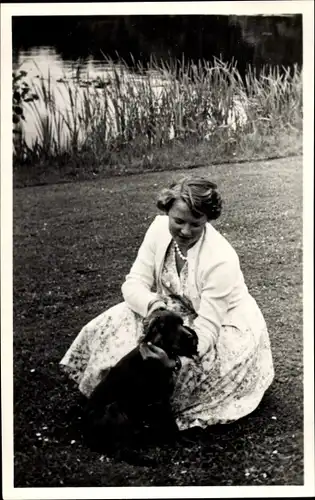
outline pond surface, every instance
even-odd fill
[[[105,101],[107,106],[106,116],[115,129],[117,104],[121,105],[120,97],[113,105],[113,100],[109,95],[112,89],[112,97],[115,93],[114,71],[119,72],[120,82],[119,91],[127,95],[127,105],[131,105],[128,97],[136,92],[152,91],[158,107],[163,93],[167,92],[168,85],[172,82],[169,77],[152,70],[145,74],[138,73],[121,64],[108,64],[105,58],[101,59],[94,56],[78,59],[64,59],[53,46],[35,46],[26,50],[21,49],[13,55],[13,70],[24,70],[27,74],[25,78],[35,92],[40,96],[39,100],[24,108],[25,121],[23,125],[24,135],[26,142],[30,147],[37,138],[41,142],[45,142],[44,135],[48,129],[59,145],[64,145],[70,138],[69,130],[80,115],[84,113],[83,109],[86,98],[100,109],[104,109]],[[228,123],[233,125],[235,121],[235,112],[245,122],[247,118],[243,106],[235,101],[230,110]],[[43,83],[52,89],[54,114],[45,105],[41,87]],[[82,127],[79,132],[79,141],[85,140],[87,127]],[[174,126],[170,124],[168,129],[169,139],[174,137]],[[181,100],[181,90],[177,88],[177,99]],[[59,117],[66,117],[71,126],[65,125],[65,121]],[[106,98],[105,100],[104,88],[109,85]],[[42,117],[49,117],[49,122],[44,123]],[[75,106],[70,104],[75,95]],[[144,109],[144,113],[148,113],[148,109]],[[211,127],[211,119],[209,119],[209,127]]]
[[[28,72],[29,77],[36,77],[38,74],[47,79],[49,75],[56,80],[64,77],[68,78],[75,77],[80,72],[84,75],[88,75],[92,78],[100,77],[106,75],[110,69],[109,65],[102,59],[96,59],[92,56],[83,59],[69,59],[65,60],[58,54],[53,46],[38,46],[25,50],[20,50],[13,56],[13,69],[19,68]]]
[[[53,46],[37,46],[26,50],[21,49],[13,55],[13,71],[22,70],[27,72],[25,79],[36,92],[40,89],[41,81],[50,82],[56,108],[64,117],[70,105],[69,87],[76,96],[78,110],[82,106],[84,91],[89,84],[98,80],[109,83],[113,78],[114,69],[126,78],[131,78],[131,73],[127,67],[118,64],[114,66],[107,63],[105,59],[97,59],[92,56],[80,59],[63,59]],[[24,107],[25,122],[23,126],[25,139],[28,145],[41,136],[42,128],[39,124],[39,115],[44,116],[48,114],[42,98],[35,102],[36,109],[34,113],[34,105]],[[161,77],[155,78],[153,71],[151,77],[155,88],[159,88],[162,84]],[[67,129],[63,127],[61,142],[63,143],[67,138]],[[97,92],[101,95],[101,87],[98,88],[96,82],[90,93]],[[136,79],[144,79],[147,77],[138,75]],[[55,126],[53,122],[54,135],[56,133]],[[133,73],[133,81],[136,78]]]

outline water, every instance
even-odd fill
[[[103,59],[97,59],[92,56],[84,59],[74,60],[70,59],[66,60],[61,57],[52,46],[43,46],[19,51],[15,56],[13,62],[13,70],[23,70],[27,72],[25,79],[35,91],[39,90],[41,78],[50,83],[54,97],[55,107],[64,117],[66,110],[70,110],[70,104],[69,87],[76,94],[77,108],[81,107],[83,101],[84,89],[87,83],[98,79],[110,83],[114,76],[114,69],[119,69],[121,78],[132,79],[134,84],[149,77],[129,72],[125,66],[116,64],[115,68]],[[37,138],[42,139],[39,115],[44,118],[48,113],[42,98],[36,101],[36,113],[33,105],[25,106],[24,112],[25,120],[23,127],[26,143],[30,146]],[[160,75],[156,75],[154,71],[150,71],[150,81],[158,95],[159,89],[165,88],[165,82]],[[58,133],[55,124],[53,122],[53,136],[58,136],[61,144],[65,144],[69,135],[67,135],[67,127],[63,127],[62,137]],[[90,92],[98,95],[100,107],[104,105],[102,97],[102,90],[92,86]],[[112,105],[110,102],[110,112],[115,112]],[[68,116],[71,122],[73,117],[70,112]],[[78,140],[83,139],[82,133]]]
[[[58,54],[53,46],[43,46],[39,47],[33,47],[27,50],[20,50],[13,59],[13,69],[18,69],[19,67],[27,72],[30,78],[33,78],[41,74],[45,78],[51,77],[55,80],[66,77],[67,78],[71,78],[76,75],[78,66],[80,66],[82,74],[88,74],[92,78],[102,77],[103,76],[110,71],[110,68],[103,59],[96,59],[90,55],[88,58],[76,60],[73,59],[65,60]]]
[[[78,109],[82,106],[85,87],[84,82],[101,79],[109,84],[113,78],[114,67],[108,64],[105,59],[98,59],[92,56],[83,59],[63,59],[53,46],[38,46],[25,50],[21,50],[13,57],[13,70],[23,70],[27,72],[26,80],[35,91],[40,88],[41,77],[46,81],[50,80],[54,98],[54,106],[58,116],[64,116],[71,108],[69,92],[70,87],[76,95]],[[23,125],[24,135],[27,144],[31,146],[36,139],[43,140],[42,132],[43,127],[39,125],[43,117],[50,113],[45,106],[43,99],[39,99],[36,103],[36,113],[32,105],[25,106],[24,113],[26,121]],[[115,69],[119,68],[120,75],[130,82],[132,81],[135,89],[139,80],[144,81],[150,77],[150,86],[154,91],[158,102],[169,81],[153,71],[146,75],[132,73],[124,66],[116,65]],[[63,146],[70,137],[68,127],[52,123],[52,134]],[[229,121],[232,126],[235,121],[235,112],[243,117],[243,121],[246,122],[246,115],[240,103],[236,103],[235,110],[231,110]],[[89,87],[89,92],[94,93],[100,108],[104,105],[103,90],[95,87]],[[173,138],[174,132],[172,125],[169,131],[169,138]],[[109,113],[114,113],[113,104],[109,102]],[[67,117],[73,126],[73,117],[70,112]],[[79,141],[84,139],[83,134],[83,127],[79,134]],[[82,82],[78,88],[78,81]]]
[[[112,68],[104,60],[96,59],[91,56],[87,58],[76,60],[70,59],[66,60],[61,57],[52,46],[42,46],[38,47],[33,47],[27,50],[20,50],[15,56],[13,60],[13,70],[23,70],[27,72],[25,79],[33,89],[40,88],[40,79],[42,78],[47,82],[50,80],[56,108],[63,116],[66,110],[70,108],[69,97],[69,93],[63,82],[68,82],[68,88],[73,86],[74,80],[83,79],[93,80],[98,78],[109,79],[112,73]],[[42,99],[36,101],[36,108],[39,114],[35,113],[32,105],[24,107],[25,122],[23,124],[24,135],[26,142],[29,146],[37,139],[42,139],[41,134],[41,128],[39,125],[39,116],[44,117],[49,113],[46,108]],[[65,126],[61,138],[62,145],[67,141],[67,132]],[[83,90],[79,91],[78,100],[82,102],[83,94]],[[53,136],[57,136],[56,126],[54,126]]]

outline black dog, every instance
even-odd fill
[[[170,358],[174,359],[178,356],[185,356],[191,358],[197,355],[198,338],[194,330],[183,325],[183,320],[178,314],[165,310],[153,311],[150,317],[144,320],[144,336],[137,347],[127,354],[113,367],[109,371],[95,389],[87,403],[85,411],[85,434],[90,446],[99,448],[125,439],[148,427],[163,429],[163,435],[175,433],[179,430],[173,417],[169,401],[173,388],[173,373],[171,369],[164,366],[161,361],[150,358],[144,360],[140,353],[139,347],[141,343],[150,343],[163,349]]]

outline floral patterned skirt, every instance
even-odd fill
[[[197,362],[184,358],[182,369],[176,374],[175,387],[171,402],[179,429],[181,430],[197,425],[203,427],[210,425],[234,421],[252,412],[258,405],[274,377],[273,365],[268,333],[265,322],[258,307],[253,307],[251,324],[255,325],[255,330],[247,329],[243,331],[233,326],[222,326],[215,348],[208,352]],[[142,317],[132,311],[126,303],[122,302],[104,312],[84,326],[59,364],[78,385],[80,391],[88,397],[100,380],[103,373],[116,363],[136,345],[143,332]],[[191,324],[192,319],[186,316],[185,322]],[[171,303],[167,307],[172,308]]]

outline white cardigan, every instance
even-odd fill
[[[208,222],[202,236],[199,240],[188,252],[188,281],[189,297],[197,314],[193,326],[199,338],[199,353],[201,357],[210,347],[214,347],[221,327],[224,324],[232,324],[241,328],[245,326],[243,320],[247,302],[250,297],[240,268],[239,259],[235,251],[228,241]],[[161,273],[167,249],[172,239],[168,226],[168,215],[159,215],[154,220],[147,231],[140,247],[135,261],[122,286],[122,292],[124,299],[131,309],[142,316],[146,315],[149,302],[153,299],[157,298],[161,289]]]

